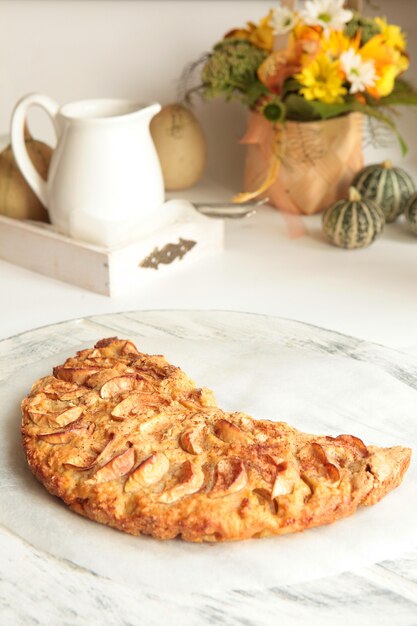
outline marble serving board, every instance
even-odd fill
[[[161,543],[148,538],[134,538],[76,516],[48,494],[27,469],[19,442],[19,403],[34,379],[50,372],[52,366],[99,338],[114,335],[133,338],[141,350],[165,354],[172,362],[181,366],[200,383],[215,389],[219,405],[228,410],[244,410],[259,418],[287,421],[300,429],[334,435],[347,431],[379,445],[405,444],[417,447],[417,423],[415,419],[417,368],[414,360],[404,355],[320,329],[288,321],[248,315],[175,312],[144,312],[102,316],[42,329],[11,339],[0,343],[0,375],[6,380],[1,384],[3,433],[0,442],[0,521],[12,532],[52,555],[66,559],[118,582],[153,591],[162,587],[169,592],[264,588],[269,585],[294,584],[395,557],[416,545],[417,501],[415,463],[411,468],[402,486],[376,506],[359,511],[355,516],[326,527],[291,536],[211,546],[192,545],[177,541]]]

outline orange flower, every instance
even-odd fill
[[[290,46],[298,46],[301,51],[300,60],[301,64],[303,67],[312,62],[321,50],[322,40],[322,33],[320,27],[308,26],[300,22],[298,22],[294,29],[290,34]]]
[[[261,19],[258,25],[257,25],[252,22],[247,22],[247,28],[238,29],[234,29],[225,34],[224,38],[239,38],[248,40],[258,47],[268,51],[272,51],[274,39],[274,32],[271,23],[273,13],[271,9],[266,17]]]
[[[302,50],[301,43],[299,42],[292,45],[287,49],[274,52],[265,59],[258,69],[258,79],[273,93],[280,94],[284,83],[286,79],[292,76],[301,70],[301,62]]]
[[[322,37],[322,31],[321,27],[317,26],[309,26],[300,21],[295,25],[295,26],[292,32],[293,37],[297,40],[301,40],[306,41],[308,40],[313,41],[320,41]]]
[[[362,93],[358,92],[354,94],[354,97],[360,104],[365,105],[366,105],[366,100],[365,96]]]

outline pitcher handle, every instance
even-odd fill
[[[37,171],[29,157],[26,147],[24,134],[27,115],[28,110],[32,105],[39,106],[47,112],[51,118],[56,132],[57,130],[56,117],[59,106],[53,99],[45,95],[34,93],[23,97],[17,104],[12,115],[11,124],[11,145],[15,160],[23,176],[43,205],[48,209],[47,184]]]

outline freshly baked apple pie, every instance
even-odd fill
[[[360,505],[373,505],[400,483],[410,462],[411,450],[403,447],[382,448],[366,445],[357,437],[345,433],[336,437],[305,434],[282,422],[258,421],[241,412],[227,413],[218,408],[211,390],[196,387],[183,371],[167,362],[165,357],[142,354],[131,341],[111,338],[99,341],[94,348],[81,351],[53,370],[53,374],[36,382],[22,403],[24,447],[31,470],[53,495],[58,496],[75,512],[134,535],[145,534],[161,539],[178,537],[195,542],[233,540],[294,532],[329,523],[352,514]]]

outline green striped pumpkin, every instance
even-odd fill
[[[414,193],[408,200],[404,211],[406,220],[412,231],[417,235],[417,193]]]
[[[372,201],[367,199],[363,199],[355,187],[350,187],[349,192],[348,199],[344,199],[337,202],[328,208],[323,215],[323,231],[327,238],[336,246],[348,249],[352,249],[365,247],[371,244],[378,235],[382,233],[385,223],[385,219],[382,210]]]
[[[363,197],[374,201],[377,205],[381,207],[385,215],[386,222],[393,222],[404,211],[405,205],[409,197],[415,190],[415,186],[410,176],[403,170],[397,167],[393,167],[391,161],[386,161],[381,164],[367,166],[358,173],[353,180],[352,185],[357,188]]]

